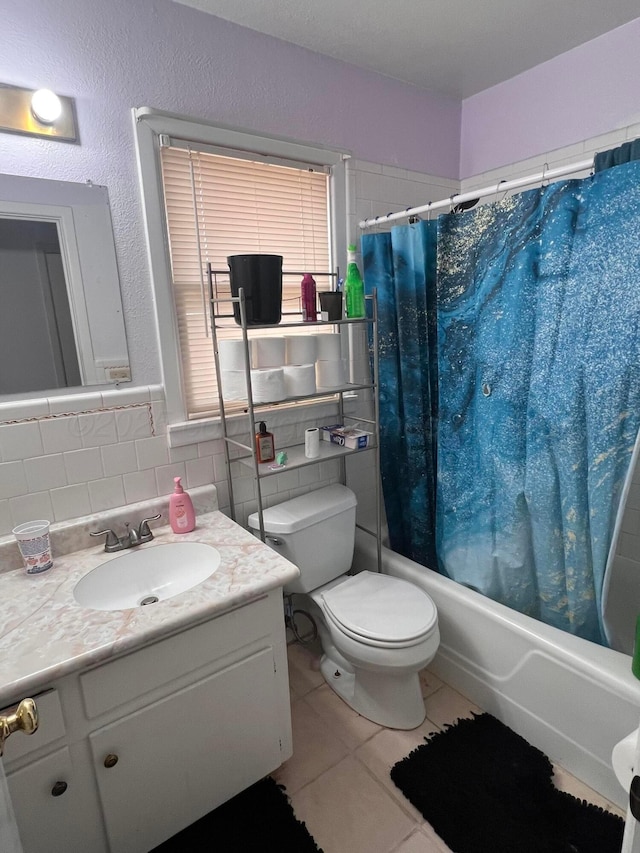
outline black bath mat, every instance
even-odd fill
[[[270,776],[250,787],[154,849],[151,853],[322,853],[303,823],[297,820],[284,790]]]
[[[391,769],[391,779],[420,812],[454,853],[619,853],[625,822],[619,817],[556,789],[552,782],[553,767],[547,757],[489,713],[462,720],[434,735]]]

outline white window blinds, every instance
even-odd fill
[[[217,413],[218,399],[212,342],[207,333],[209,319],[207,263],[223,274],[216,276],[218,297],[229,296],[228,255],[259,253],[283,255],[283,271],[330,273],[330,239],[328,189],[329,176],[324,167],[261,161],[243,153],[233,156],[173,145],[160,148],[174,295],[181,353],[183,382],[189,419]],[[283,276],[283,313],[299,311],[301,275]],[[232,319],[219,321],[218,339],[241,336],[241,329]],[[332,279],[320,277],[317,281],[318,289],[332,289]],[[232,305],[218,305],[217,313],[232,314]]]

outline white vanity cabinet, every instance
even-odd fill
[[[95,798],[87,782],[88,767],[75,746],[68,746],[60,699],[60,692],[54,689],[35,695],[40,721],[38,731],[27,737],[18,732],[6,740],[3,759],[10,793],[25,853],[45,853],[63,853],[82,850],[102,853],[107,849],[102,839],[104,835],[101,820],[95,809]]]
[[[19,756],[9,756],[9,747],[21,736],[21,750],[30,739],[17,734],[6,742],[8,782],[26,853],[145,853],[278,767],[292,752],[289,694],[281,593],[278,588],[252,603],[148,645],[92,669],[61,679],[51,692],[60,699],[64,720],[52,739]],[[56,781],[68,783],[64,794],[51,796]],[[44,731],[47,708],[38,703]]]

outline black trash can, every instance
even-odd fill
[[[279,255],[249,254],[229,256],[227,260],[230,271],[231,296],[238,297],[240,288],[244,288],[247,325],[259,325],[278,324],[281,319],[282,291],[282,267],[283,257]],[[241,325],[240,307],[238,303],[234,303],[234,317],[237,324]]]

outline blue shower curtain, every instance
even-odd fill
[[[387,234],[366,234],[362,244],[366,287],[378,289],[382,343],[380,365],[383,484],[392,548],[513,608],[587,639],[603,642],[600,594],[620,496],[640,421],[640,162],[631,162],[584,179],[557,183],[430,223],[402,226]],[[424,440],[407,442],[401,467],[391,456],[408,432],[425,426]],[[429,388],[429,420],[419,402],[418,388]],[[433,242],[437,242],[437,275],[434,267]],[[410,475],[410,495],[404,492]]]
[[[363,238],[365,287],[378,287],[378,324],[380,383],[380,430],[383,453],[381,472],[390,543],[393,550],[425,565],[436,565],[435,536],[437,392],[436,311],[435,277],[436,273],[436,221],[395,228],[392,232],[374,235],[374,239]]]

